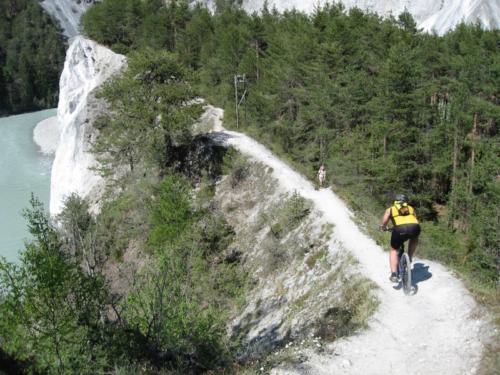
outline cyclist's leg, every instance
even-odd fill
[[[416,224],[417,225],[412,226],[411,234],[411,238],[409,239],[408,252],[411,262],[413,259],[413,255],[415,254],[418,243],[418,240],[420,232],[420,225]]]
[[[410,261],[413,261],[413,256],[416,251],[416,250],[418,243],[418,236],[409,240],[408,250],[409,258],[410,256]]]
[[[398,249],[396,249],[391,246],[390,251],[390,265],[391,273],[397,273],[398,255]]]
[[[395,226],[392,232],[390,244],[390,264],[391,274],[397,274],[398,256],[399,249],[403,242],[403,240],[400,233],[399,232],[399,228]]]

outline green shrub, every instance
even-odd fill
[[[106,308],[108,289],[102,276],[85,273],[77,262],[63,251],[63,243],[56,229],[51,223],[40,202],[32,197],[32,208],[24,212],[32,238],[21,255],[19,265],[9,264],[4,260],[0,260],[0,340],[3,350],[20,359],[31,359],[34,363],[33,372],[40,371],[46,373],[99,373],[112,363],[113,359],[109,357],[100,333],[103,328],[102,317]]]
[[[311,209],[311,203],[301,196],[296,192],[294,192],[291,197],[287,200],[284,208],[284,212],[286,219],[287,224],[293,228],[295,228],[309,213]]]
[[[277,239],[281,239],[283,236],[283,235],[285,232],[284,224],[281,222],[274,222],[270,227],[270,231],[275,238]]]
[[[310,213],[311,207],[311,203],[302,197],[295,191],[290,197],[280,202],[274,207],[270,209],[270,213],[268,214],[262,213],[259,220],[271,220],[270,229],[271,234],[277,239],[282,239],[288,233],[297,227],[306,216]]]
[[[152,228],[149,234],[148,243],[151,247],[160,247],[164,244],[175,243],[192,222],[193,218],[189,193],[189,186],[185,180],[177,176],[167,176],[164,180],[155,190],[154,197],[151,201],[150,214],[150,223]]]
[[[169,367],[181,371],[204,371],[224,365],[231,357],[231,346],[226,334],[227,313],[241,297],[246,277],[237,263],[230,264],[223,261],[226,250],[232,239],[233,230],[217,211],[211,206],[195,205],[188,181],[178,176],[168,176],[153,189],[154,194],[150,201],[149,228],[147,247],[152,252],[154,263],[143,269],[136,278],[133,289],[121,306],[127,324],[136,329],[149,345],[148,355],[154,357],[166,355]]]

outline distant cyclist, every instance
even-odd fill
[[[416,250],[418,243],[418,239],[421,229],[416,214],[415,210],[409,203],[408,197],[404,194],[398,194],[395,198],[393,205],[386,210],[380,225],[380,229],[387,230],[388,221],[391,220],[393,225],[393,229],[390,244],[390,267],[391,271],[390,282],[398,282],[397,272],[398,254],[398,250],[405,241],[409,240],[408,253],[411,261]]]

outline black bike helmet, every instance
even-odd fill
[[[407,195],[405,194],[397,194],[395,197],[395,201],[403,202],[408,203],[409,201],[409,199]]]

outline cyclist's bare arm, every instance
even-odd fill
[[[385,212],[381,222],[379,226],[381,230],[387,230],[387,224],[390,218],[391,214],[391,210],[389,207]]]

